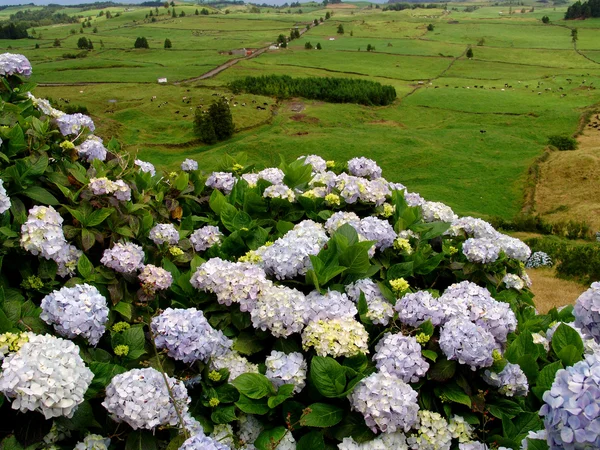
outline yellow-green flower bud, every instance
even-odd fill
[[[244,166],[238,163],[235,163],[232,168],[234,172],[240,171],[244,169]]]
[[[215,407],[219,405],[220,403],[219,399],[214,397],[209,400],[209,406],[214,408]]]
[[[335,161],[333,160],[330,160],[326,161],[326,167],[329,168],[333,168],[335,165]]]
[[[217,382],[221,380],[221,375],[218,371],[214,371],[214,370],[209,372],[208,377],[211,381],[213,381]]]
[[[262,257],[252,250],[250,250],[244,255],[238,258],[238,262],[246,262],[254,264],[260,263],[262,261]]]
[[[394,248],[399,251],[401,252],[405,252],[409,254],[412,253],[412,248],[408,239],[402,238],[396,238],[394,242]]]
[[[183,255],[184,253],[182,249],[176,246],[172,246],[169,248],[169,252],[172,256],[176,256],[175,257]]]
[[[113,332],[121,332],[126,330],[130,328],[130,324],[126,322],[121,321],[114,324],[112,328]]]
[[[60,145],[60,147],[64,150],[70,150],[75,148],[75,146],[71,141],[65,140]]]
[[[22,281],[21,286],[25,289],[41,289],[44,285],[44,284],[40,278],[36,276],[30,276],[28,277]]]
[[[126,356],[129,352],[129,346],[125,345],[119,345],[115,347],[114,351],[115,355],[120,356]]]
[[[492,353],[493,360],[497,362],[498,361],[502,360],[503,356],[502,355],[499,351],[500,350],[494,349]]]
[[[427,334],[423,333],[419,333],[419,334],[415,336],[416,339],[419,344],[425,344],[430,340],[430,336]]]
[[[335,205],[339,206],[340,204],[340,197],[336,194],[330,193],[325,196],[325,202],[331,205]]]
[[[458,252],[458,249],[455,247],[451,246],[450,248],[449,246],[449,254],[452,255]]]
[[[390,280],[390,285],[392,288],[393,292],[397,295],[398,295],[409,289],[410,287],[409,283],[403,278],[397,278],[399,279]]]

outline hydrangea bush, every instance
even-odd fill
[[[93,136],[93,119],[82,115],[67,115],[31,94],[31,64],[21,55],[0,54],[0,233],[2,237],[0,251],[0,410],[3,448],[328,450],[333,449],[592,449],[600,443],[598,366],[600,317],[596,284],[572,307],[539,315],[535,309],[524,264],[531,252],[522,242],[502,234],[480,218],[458,217],[448,205],[428,201],[399,183],[387,181],[376,162],[362,156],[343,164],[312,155],[257,172],[241,155],[226,155],[217,172],[204,173],[201,161],[183,160],[181,171],[163,175],[155,166],[121,151],[118,142]]]

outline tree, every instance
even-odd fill
[[[194,14],[197,15],[199,15],[199,11],[200,10],[196,9]]]
[[[203,8],[200,13],[202,15],[209,15],[209,13],[208,9],[204,8]]]
[[[185,11],[181,11],[181,14],[180,12],[179,17],[185,17]]]
[[[53,46],[55,47],[59,47],[61,46],[61,42],[57,37],[54,41]]]
[[[576,28],[575,28],[571,30],[572,43],[573,41],[574,45],[577,41],[578,39],[578,32]]]
[[[154,15],[152,10],[150,10],[149,17],[153,17],[153,15]]]
[[[212,120],[211,119],[209,113],[205,113],[198,109],[197,109],[195,114],[194,127],[195,132],[199,137],[201,141],[209,145],[213,144],[217,142],[217,138]]]
[[[280,44],[285,44],[287,41],[286,35],[280,34],[277,39],[277,43]]]
[[[542,19],[541,19],[544,24],[548,24],[550,21],[549,17],[547,16],[543,16]]]
[[[331,15],[329,11],[328,11],[325,16],[325,20],[326,20],[330,19]]]
[[[96,27],[94,27],[93,32],[94,34],[98,32],[98,28]]]
[[[473,58],[473,52],[471,48],[469,48],[466,53],[466,57],[469,58]]]
[[[83,27],[81,27],[79,32],[81,33],[79,34],[83,34],[84,32]]]
[[[144,37],[138,37],[135,42],[134,44],[134,48],[141,48],[148,49],[149,47],[149,45],[147,39]]]
[[[316,48],[317,50],[321,50],[322,48],[322,47],[320,43],[317,43]]]
[[[312,50],[313,48],[312,44],[308,41],[307,41],[304,46],[304,48],[308,50]]]
[[[172,48],[172,44],[169,38],[166,38],[164,43],[164,47],[165,49],[169,49]]]
[[[315,25],[313,26],[318,26],[319,22],[318,23],[318,19],[314,19],[313,24]]]
[[[80,49],[89,49],[90,47],[90,43],[87,38],[83,37],[80,37],[77,43],[77,47]]]
[[[337,29],[337,33],[340,34],[344,34],[344,28],[342,24],[339,24]]]
[[[174,7],[172,10],[172,18],[176,18],[177,17]]]
[[[212,104],[209,108],[209,113],[211,117],[217,138],[220,140],[224,140],[230,138],[233,134],[235,129],[232,116],[229,105],[225,99],[221,97],[221,98]]]
[[[427,30],[430,31],[434,31],[434,25],[430,23],[427,27]]]
[[[368,44],[367,47],[367,52],[370,52],[375,51],[375,47],[370,44]]]
[[[35,45],[35,49],[39,49],[40,48],[39,43],[36,43]]]

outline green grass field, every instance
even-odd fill
[[[172,18],[169,10],[160,7],[154,23],[147,16],[151,8],[110,7],[113,18],[99,17],[100,10],[64,10],[91,18],[92,28],[85,28],[83,35],[93,41],[95,49],[79,60],[63,58],[64,53],[78,53],[77,42],[82,35],[77,23],[36,28],[37,39],[0,42],[0,49],[22,52],[33,62],[37,96],[68,99],[71,103],[86,105],[96,122],[99,136],[116,136],[129,150],[167,170],[176,169],[183,158],[197,158],[205,170],[211,171],[224,153],[246,152],[258,167],[279,163],[279,153],[291,158],[314,152],[328,159],[345,160],[360,154],[377,160],[390,180],[399,181],[431,200],[444,201],[461,214],[512,217],[520,210],[528,167],[543,151],[549,135],[575,133],[583,110],[600,102],[600,25],[599,19],[571,22],[561,20],[567,6],[553,8],[537,3],[522,7],[496,6],[480,3],[477,10],[465,13],[466,4],[448,4],[457,10],[423,9],[385,12],[360,2],[352,8],[323,8],[315,4],[289,9],[261,8],[261,13],[252,13],[249,6],[230,6],[207,16],[194,14],[197,5],[176,4],[175,12],[185,11],[185,17]],[[230,101],[236,127],[240,131],[229,141],[208,147],[195,141],[192,122],[195,108],[207,108],[216,93],[231,97],[226,84],[240,76],[266,74],[365,78],[394,86],[399,98],[392,106],[375,108],[348,104],[343,105],[295,99],[285,101],[243,94]],[[209,79],[192,80],[237,56],[227,54],[232,49],[266,47],[280,35],[325,16],[327,10],[335,15],[290,43],[289,48],[271,51],[252,59],[243,60]],[[138,36],[148,38],[150,50],[133,50],[133,43]],[[572,44],[570,28],[578,28],[577,48]],[[323,50],[304,50],[305,43],[321,44]],[[162,45],[168,37],[174,48],[165,51]],[[157,85],[158,77],[168,77],[168,85]],[[550,16],[551,24],[541,24],[544,14]],[[0,11],[0,20],[8,16],[10,10]],[[344,35],[336,33],[340,23],[344,28]],[[464,55],[471,46],[473,59]],[[266,102],[266,110],[255,109]],[[62,46],[54,47],[55,38]]]

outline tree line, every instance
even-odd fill
[[[67,14],[58,12],[57,11],[63,8],[59,6],[48,6],[38,10],[22,10],[10,15],[10,23],[14,23],[16,25],[23,25],[27,28],[37,26],[43,26],[62,23],[77,23],[78,19]]]
[[[382,106],[391,104],[396,99],[396,90],[391,86],[384,86],[377,82],[356,79],[338,78],[318,78],[314,77],[304,78],[295,78],[285,75],[267,75],[254,78],[250,76],[233,81],[229,86],[234,93],[238,93],[242,91],[258,95],[272,96],[279,98],[301,97],[335,103],[356,103],[366,105]]]
[[[394,11],[401,11],[407,9],[416,9],[420,8],[421,9],[445,9],[445,5],[438,4],[434,3],[427,4],[417,3],[395,2],[391,2],[384,7],[383,11],[393,10]]]
[[[584,2],[578,1],[573,4],[569,6],[565,14],[565,19],[578,19],[595,18],[600,17],[600,0],[589,0]]]
[[[22,39],[28,37],[27,26],[23,24],[18,24],[10,23],[6,25],[0,25],[0,39]]]

